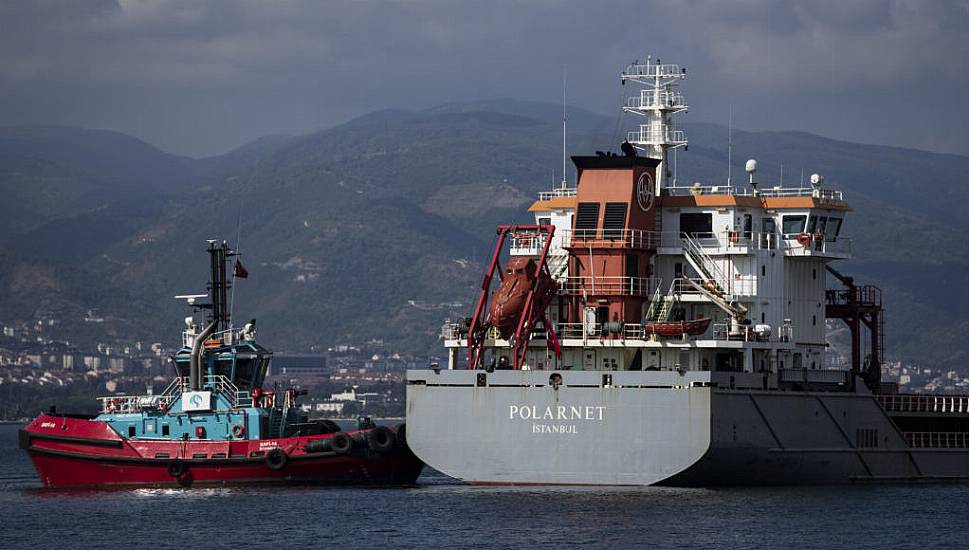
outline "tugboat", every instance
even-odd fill
[[[424,464],[407,448],[404,424],[393,427],[377,426],[367,418],[359,419],[355,430],[344,432],[331,420],[310,421],[297,405],[298,389],[262,389],[273,353],[255,342],[255,319],[236,330],[230,323],[226,264],[238,255],[225,242],[209,241],[211,275],[208,293],[182,296],[196,313],[207,312],[207,323],[200,331],[194,315],[187,318],[182,347],[173,357],[176,376],[162,393],[145,395],[102,397],[100,415],[60,414],[53,408],[19,431],[19,445],[30,455],[44,487],[183,486],[263,483],[410,484],[418,477]],[[236,261],[235,276],[246,276],[243,266]]]

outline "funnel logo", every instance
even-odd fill
[[[644,212],[649,210],[653,206],[654,196],[653,181],[649,173],[643,172],[638,179],[636,192],[637,202],[639,206]]]

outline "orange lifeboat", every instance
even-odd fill
[[[537,265],[533,259],[524,257],[514,257],[506,265],[500,287],[495,291],[490,305],[487,323],[497,328],[503,339],[508,339],[515,333],[525,309],[528,294],[531,289],[535,288],[534,300],[532,306],[532,310],[542,315],[557,291],[557,285],[544,269],[536,278]]]

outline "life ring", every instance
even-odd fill
[[[236,424],[231,427],[231,432],[234,437],[239,438],[243,437],[245,434],[245,429],[243,425],[239,424]]]
[[[349,454],[353,446],[353,442],[349,435],[343,432],[338,432],[329,438],[331,451],[342,455]]]
[[[374,451],[382,454],[390,452],[394,449],[396,441],[396,437],[393,431],[384,426],[379,426],[367,432],[366,440],[369,448]]]
[[[797,235],[797,241],[801,246],[806,247],[810,244],[811,236],[807,233],[802,232]]]
[[[288,455],[281,448],[274,448],[266,454],[265,460],[267,467],[271,470],[277,471],[282,469],[288,464]]]
[[[176,459],[169,462],[166,467],[167,473],[174,478],[178,478],[184,475],[187,471],[187,466],[181,459]]]

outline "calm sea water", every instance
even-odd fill
[[[819,548],[969,548],[969,485],[709,489],[640,488],[634,489],[495,488],[466,486],[433,471],[424,474],[416,487],[379,489],[361,488],[294,487],[63,492],[41,490],[27,456],[17,448],[16,426],[0,425],[0,548],[44,549],[49,548],[129,548],[193,550],[197,548],[299,548],[303,549],[428,547],[451,548],[562,548],[584,545],[595,547],[759,548],[764,547]]]

